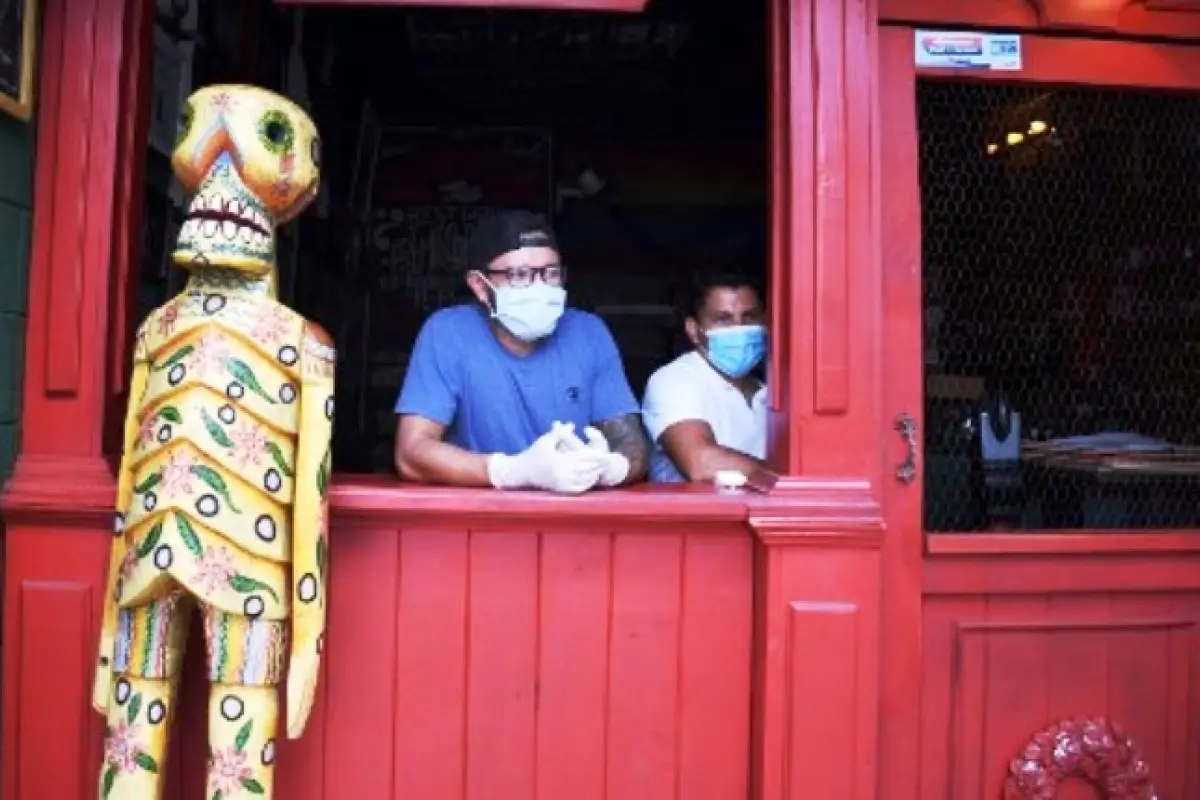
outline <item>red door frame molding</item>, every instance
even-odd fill
[[[86,689],[94,660],[94,641],[115,484],[104,453],[105,408],[120,383],[113,381],[113,353],[126,350],[117,314],[140,246],[140,188],[147,103],[137,101],[147,84],[149,0],[45,0],[42,15],[33,214],[20,453],[0,504],[5,521],[3,795],[16,798],[48,797],[82,798],[94,793],[103,725],[90,711]]]
[[[891,746],[879,740],[881,580],[889,569],[880,499],[883,461],[878,434],[881,331],[878,189],[877,16],[875,0],[772,0],[771,11],[772,323],[772,449],[785,478],[772,496],[753,507],[750,521],[760,541],[755,661],[757,684],[751,796],[763,800],[810,797],[873,798],[881,777],[879,756]]]

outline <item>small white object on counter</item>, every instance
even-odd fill
[[[719,470],[714,477],[714,482],[717,488],[721,490],[730,490],[743,488],[747,483],[747,478],[742,472],[735,470]]]

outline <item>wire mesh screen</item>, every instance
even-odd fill
[[[1143,91],[929,82],[918,84],[922,206],[925,392],[925,525],[927,530],[1200,528],[1200,212],[1200,97]]]

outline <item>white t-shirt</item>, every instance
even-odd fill
[[[767,423],[767,391],[764,385],[747,404],[744,393],[721,376],[697,351],[692,351],[659,368],[650,378],[645,394],[642,411],[643,421],[654,444],[650,468],[650,479],[655,482],[678,482],[686,479],[663,450],[659,440],[664,431],[672,425],[685,420],[702,420],[709,424],[718,445],[761,459],[766,457]]]

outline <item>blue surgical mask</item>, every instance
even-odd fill
[[[707,343],[706,353],[708,361],[720,372],[730,378],[740,379],[761,363],[766,353],[766,330],[764,326],[756,324],[714,328],[705,332]]]

